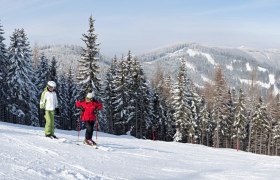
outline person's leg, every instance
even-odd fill
[[[92,139],[93,131],[93,121],[85,121],[86,130],[85,137],[85,138],[89,140],[90,139]]]
[[[51,135],[54,136],[54,127],[55,129],[54,124],[54,111],[50,111],[51,127]]]
[[[51,111],[46,110],[45,112],[45,116],[44,116],[46,121],[45,126],[45,135],[47,136],[51,136],[52,134],[52,122],[51,115]]]

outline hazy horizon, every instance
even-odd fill
[[[140,54],[161,47],[178,43],[193,42],[209,46],[226,47],[238,47],[242,46],[260,49],[280,49],[280,33],[279,12],[280,2],[273,0],[240,0],[227,2],[219,0],[208,1],[204,0],[174,0],[170,1],[166,0],[154,0],[150,1],[146,0],[137,1],[121,0],[117,1],[111,0],[85,0],[81,1],[69,0],[51,0],[47,1],[39,0],[0,0],[1,5],[0,18],[0,22],[4,29],[7,47],[9,44],[9,37],[13,32],[15,28],[24,28],[32,46],[36,43],[40,45],[53,44],[73,44],[83,46],[82,34],[87,32],[88,28],[88,19],[91,14],[95,20],[95,31],[98,36],[97,42],[101,44],[100,49],[101,53],[109,56],[126,54],[129,49],[135,54]]]

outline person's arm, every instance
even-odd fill
[[[44,90],[41,95],[40,102],[40,109],[41,109],[45,110],[46,102],[45,96],[46,90]]]
[[[81,106],[81,101],[77,100],[75,104],[76,104],[76,108],[80,108]]]
[[[58,103],[57,95],[56,92],[54,97],[55,107],[55,113],[56,115],[60,115],[60,111]]]
[[[103,108],[102,103],[101,102],[97,102],[97,109],[100,110]]]

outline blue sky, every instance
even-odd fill
[[[212,46],[218,46],[235,47],[244,46],[263,49],[270,48],[280,48],[280,1],[274,0],[0,0],[0,18],[5,34],[7,45],[9,44],[9,37],[16,28],[24,28],[32,46],[36,41],[39,45],[48,44],[73,44],[84,45],[81,39],[83,33],[88,30],[88,18],[92,14],[95,20],[95,29],[98,36],[98,42],[101,43],[100,48],[101,53],[111,56],[125,54],[130,50],[136,54],[149,51],[159,47],[182,42],[195,42]]]

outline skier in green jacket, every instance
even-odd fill
[[[45,136],[51,138],[57,138],[54,134],[54,114],[59,114],[59,110],[58,105],[57,95],[55,91],[56,83],[53,81],[49,81],[47,84],[46,88],[44,90],[41,95],[40,103],[40,107],[41,111],[44,116],[46,121],[45,128]]]

